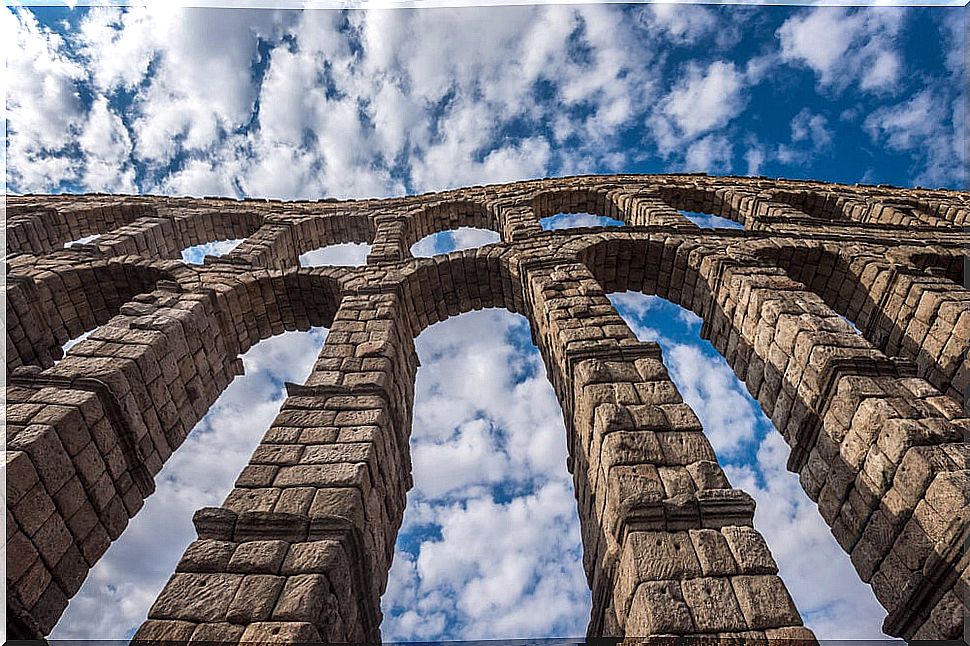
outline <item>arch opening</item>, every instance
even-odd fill
[[[571,478],[565,466],[567,451],[561,411],[524,317],[497,308],[465,313],[432,325],[418,335],[415,342],[421,365],[417,372],[413,423],[410,441],[414,477],[383,602],[382,634],[389,641],[420,640],[431,641],[583,634],[589,617],[591,598],[583,569],[579,521]]]
[[[147,264],[134,264],[111,260],[82,264],[69,268],[60,268],[45,273],[38,279],[17,279],[8,276],[8,339],[7,364],[8,370],[24,365],[34,365],[45,369],[62,357],[65,344],[89,334],[117,314],[122,306],[139,295],[151,292],[159,280],[169,275]]]
[[[747,220],[732,192],[721,189],[711,189],[692,186],[666,186],[659,189],[660,198],[669,206],[678,211],[685,217],[699,226],[707,228],[717,227],[732,228],[743,228]],[[734,227],[722,221],[735,222],[738,226]]]
[[[970,257],[957,252],[947,256],[940,254],[926,253],[912,255],[909,259],[915,267],[931,275],[944,277],[961,287],[966,287],[966,269],[970,261]]]
[[[682,210],[678,210],[685,218],[702,228],[715,229],[743,229],[744,225],[731,219],[708,213]]]
[[[889,357],[904,359],[915,364],[916,374],[961,403],[965,399],[962,365],[966,361],[954,332],[954,323],[939,315],[939,304],[950,298],[961,296],[956,291],[962,288],[964,257],[957,253],[951,258],[931,253],[910,256],[913,267],[896,267],[884,262],[880,254],[860,255],[850,258],[822,246],[787,246],[759,250],[755,255],[780,269],[818,296],[837,314],[846,320],[871,344]],[[954,283],[941,288],[939,274]],[[889,298],[889,292],[904,293],[904,298]]]
[[[478,248],[501,241],[501,236],[493,230],[468,226],[463,226],[455,229],[433,233],[422,238],[410,247],[410,253],[416,257],[430,257],[455,251]]]
[[[576,228],[609,227],[621,227],[626,226],[624,222],[608,216],[597,215],[590,213],[559,213],[554,215],[541,218],[539,222],[542,230],[558,230]]]
[[[183,263],[197,265],[204,264],[205,257],[217,257],[222,256],[230,252],[242,243],[244,239],[238,238],[208,242],[184,248],[181,252],[181,259]]]
[[[149,608],[175,568],[184,550],[197,536],[192,520],[193,510],[206,506],[218,506],[226,495],[283,403],[285,396],[284,381],[300,383],[309,375],[328,330],[324,327],[311,327],[301,331],[290,331],[259,341],[240,356],[246,373],[234,379],[195,426],[180,449],[175,452],[156,477],[157,489],[128,527],[94,566],[50,635],[50,639],[130,639],[147,616]]]
[[[663,297],[633,290],[608,294],[611,301],[640,341],[658,342],[671,377],[686,402],[696,412],[730,482],[751,494],[757,502],[755,525],[770,545],[781,574],[806,622],[819,638],[886,638],[880,630],[885,613],[869,586],[860,581],[847,554],[837,543],[813,503],[802,489],[797,475],[786,470],[787,446],[759,405],[718,350],[700,336],[702,320],[698,315]]]
[[[65,249],[86,244],[92,242],[96,240],[103,235],[99,233],[95,233],[90,235],[84,236],[74,240],[64,243],[64,247]]]
[[[349,242],[327,245],[304,253],[299,256],[299,266],[304,267],[329,266],[363,266],[371,250],[371,245],[367,243]]]
[[[174,366],[190,360],[197,369],[190,374],[180,371],[168,381],[156,379],[151,384],[132,381],[132,391],[123,404],[123,415],[135,415],[134,423],[148,427],[157,439],[144,461],[146,476],[161,484],[172,478],[155,478],[172,453],[205,456],[204,464],[196,461],[194,469],[211,468],[211,455],[221,455],[221,451],[178,450],[240,374],[239,367],[246,368],[247,360],[239,359],[263,340],[291,331],[317,330],[315,344],[295,352],[268,345],[268,352],[257,352],[250,371],[260,372],[266,366],[276,366],[277,372],[307,363],[307,375],[323,340],[320,328],[330,328],[339,302],[334,282],[325,276],[290,275],[257,277],[255,290],[251,278],[243,278],[215,296],[209,307],[198,307],[199,300],[188,299],[203,316],[194,319],[197,325],[185,327],[176,322],[154,328],[152,338],[132,339],[125,357],[139,375],[158,357],[165,356]],[[54,377],[86,376],[97,372],[118,345],[118,332],[129,332],[127,320],[119,326],[104,325],[87,340],[85,353],[73,352],[49,372]],[[260,410],[267,414],[267,426],[284,399],[283,383],[290,373],[284,378],[265,374],[255,383],[272,386],[273,404],[250,410],[251,414],[232,413],[237,425],[235,436],[245,435],[247,444],[238,451],[241,462],[224,470],[230,487],[260,436],[251,433],[252,421]],[[75,565],[74,575],[79,590],[89,570],[88,563],[97,562],[114,540],[124,536],[129,519],[135,518],[150,490],[143,490],[136,501],[125,498],[123,519],[115,518],[107,538]],[[240,393],[228,396],[248,405],[259,402],[250,379]],[[45,617],[52,627],[69,599],[61,597],[62,606],[51,609]],[[213,326],[236,333],[213,342]],[[183,483],[181,504],[186,505],[184,498],[200,481]],[[163,570],[157,587],[164,583],[174,564],[169,562]],[[107,479],[116,488],[115,480],[128,474],[124,471]],[[295,375],[293,381],[305,380],[306,374]],[[165,293],[154,293],[174,305]],[[187,514],[188,530],[191,535],[191,514]],[[143,614],[129,619],[140,624]],[[213,489],[213,495],[224,495],[226,491]],[[56,430],[60,418],[49,421]],[[70,414],[72,409],[63,407],[62,416]],[[230,303],[241,303],[241,309],[231,308]],[[164,451],[157,449],[161,442],[167,447]],[[170,321],[162,310],[162,321]],[[141,301],[147,305],[152,298]]]

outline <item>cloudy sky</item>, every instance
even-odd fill
[[[294,198],[385,196],[473,184],[578,173],[700,171],[907,185],[964,187],[964,9],[736,7],[614,4],[371,11],[181,9],[158,3],[127,9],[73,8],[4,9],[0,14],[0,38],[6,53],[6,183],[10,192],[89,191]],[[493,310],[463,315],[432,326],[418,338],[419,369],[412,446],[415,480],[384,603],[386,640],[580,636],[590,613],[560,412],[523,317]],[[879,637],[883,614],[792,475],[783,470],[788,449],[717,353],[699,338],[699,320],[666,301],[623,293],[613,301],[640,338],[660,341],[673,377],[703,422],[734,484],[757,498],[756,526],[765,534],[807,623],[823,638]],[[326,329],[269,338],[244,356],[247,376],[237,378],[162,471],[157,492],[91,574],[53,634],[59,638],[125,638],[138,626],[193,534],[192,510],[220,503],[283,400],[282,381],[300,381],[308,374]],[[417,243],[415,252],[426,255],[496,241],[495,233],[461,230]],[[305,255],[304,264],[357,264],[367,248],[351,245]],[[186,263],[229,250],[230,240],[185,253]],[[585,223],[585,219],[559,218],[557,226]]]

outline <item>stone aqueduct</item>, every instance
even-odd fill
[[[91,195],[7,196],[7,535],[8,635],[32,638],[48,634],[90,569],[154,490],[153,477],[242,367],[238,356],[260,340],[285,331],[327,325],[330,333],[305,385],[287,384],[289,396],[221,507],[200,509],[193,515],[197,533],[135,637],[152,641],[380,641],[381,596],[411,481],[408,445],[417,361],[413,338],[431,324],[474,309],[497,307],[526,315],[563,411],[593,605],[589,636],[690,635],[749,639],[811,639],[752,520],[755,503],[726,480],[699,421],[670,380],[657,344],[638,341],[605,294],[627,289],[662,296],[702,316],[703,333],[723,355],[791,447],[789,466],[887,612],[884,628],[891,635],[920,638],[957,637],[970,599],[967,553],[970,471],[966,398],[970,371],[970,291],[964,288],[970,198],[967,193],[745,178],[673,175],[580,177],[478,187],[390,200],[291,202]],[[494,229],[502,242],[430,258],[411,258],[408,248],[426,234],[463,226]],[[298,255],[326,244],[372,242],[367,266],[300,268]],[[561,212],[586,212],[624,220],[626,227],[542,231],[538,219]],[[192,267],[176,260],[184,247],[228,238],[246,238],[229,254]],[[679,211],[703,211],[741,222],[744,230],[699,229]],[[67,250],[64,243],[95,232],[101,238]],[[65,341],[98,328],[62,358]]]

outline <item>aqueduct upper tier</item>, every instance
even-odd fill
[[[886,611],[885,632],[909,638],[956,638],[970,602],[967,543],[970,526],[970,420],[967,409],[970,292],[965,288],[970,194],[950,191],[695,175],[619,175],[537,180],[381,200],[277,201],[94,195],[7,196],[7,534],[8,632],[11,638],[47,635],[91,568],[154,490],[154,476],[241,368],[239,355],[261,340],[288,330],[328,326],[327,340],[306,383],[288,385],[289,396],[221,507],[199,509],[193,518],[198,532],[137,634],[137,639],[186,641],[379,641],[380,604],[411,478],[408,444],[417,360],[412,339],[432,323],[475,309],[501,307],[526,316],[563,410],[593,606],[589,636],[670,635],[810,639],[762,536],[752,525],[754,502],[725,478],[698,419],[672,383],[657,344],[639,341],[606,298],[609,292],[630,290],[659,295],[702,316],[703,334],[720,351],[791,447],[788,464]],[[467,226],[493,229],[499,243],[424,259],[411,257],[410,246],[427,234]],[[371,244],[366,266],[300,267],[299,256],[320,247],[349,242]],[[543,231],[539,219],[559,213],[590,213],[622,220],[623,227]],[[226,239],[244,239],[232,252],[194,266],[178,261],[184,247]],[[744,229],[700,229],[683,212],[700,212],[734,220]],[[63,344],[89,331],[90,335],[64,355]]]

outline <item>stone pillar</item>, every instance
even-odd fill
[[[399,296],[395,292],[345,295],[313,371],[304,386],[287,385],[289,397],[221,507],[200,509],[194,517],[199,539],[191,544],[136,635],[136,639],[310,642],[380,642],[380,596],[385,588],[397,532],[402,520],[406,492],[411,486],[408,443],[417,359]]]
[[[696,229],[700,228],[663,200],[659,191],[641,191],[617,196],[617,200],[626,216],[628,224],[632,226],[662,226],[683,229]]]
[[[503,241],[514,241],[521,240],[542,232],[541,226],[535,212],[531,206],[527,204],[522,205],[510,204],[495,204],[495,208],[501,228],[500,234]]]
[[[579,262],[524,259],[519,266],[534,336],[563,409],[568,436],[569,466],[574,478],[584,545],[584,565],[593,594],[593,609],[587,635],[638,638],[664,635],[722,637],[813,639],[810,631],[805,629],[761,535],[751,526],[755,502],[743,492],[731,488],[693,411],[684,403],[666,371],[657,344],[639,342],[615,310],[587,269]]]
[[[734,368],[792,448],[788,468],[796,473],[864,581],[871,583],[877,598],[891,614],[883,629],[891,635],[946,639],[958,636],[966,603],[960,596],[970,580],[959,545],[965,540],[970,512],[970,448],[963,436],[970,423],[958,404],[915,375],[912,365],[885,357],[815,295],[777,270],[740,266],[735,261],[709,256],[703,261],[701,271],[714,291],[702,331]]]
[[[108,257],[117,256],[139,256],[149,258],[179,258],[182,249],[179,236],[173,219],[150,214],[111,231],[84,245],[97,250],[100,254]]]
[[[376,233],[370,254],[368,256],[368,262],[396,262],[411,256],[408,242],[418,242],[414,240],[409,240],[408,232],[409,222],[407,217],[402,214],[391,214],[387,215],[380,215],[375,218]]]
[[[293,232],[296,224],[288,220],[266,221],[255,233],[248,237],[224,257],[245,261],[256,267],[263,267],[281,269],[297,267],[299,263],[299,254]]]
[[[217,322],[209,296],[202,294],[178,294],[161,290],[121,307],[121,313],[77,346],[62,362],[45,370],[28,365],[8,375],[6,418],[7,429],[8,597],[32,639],[49,633],[89,570],[137,512],[154,488],[153,477],[241,367]]]

